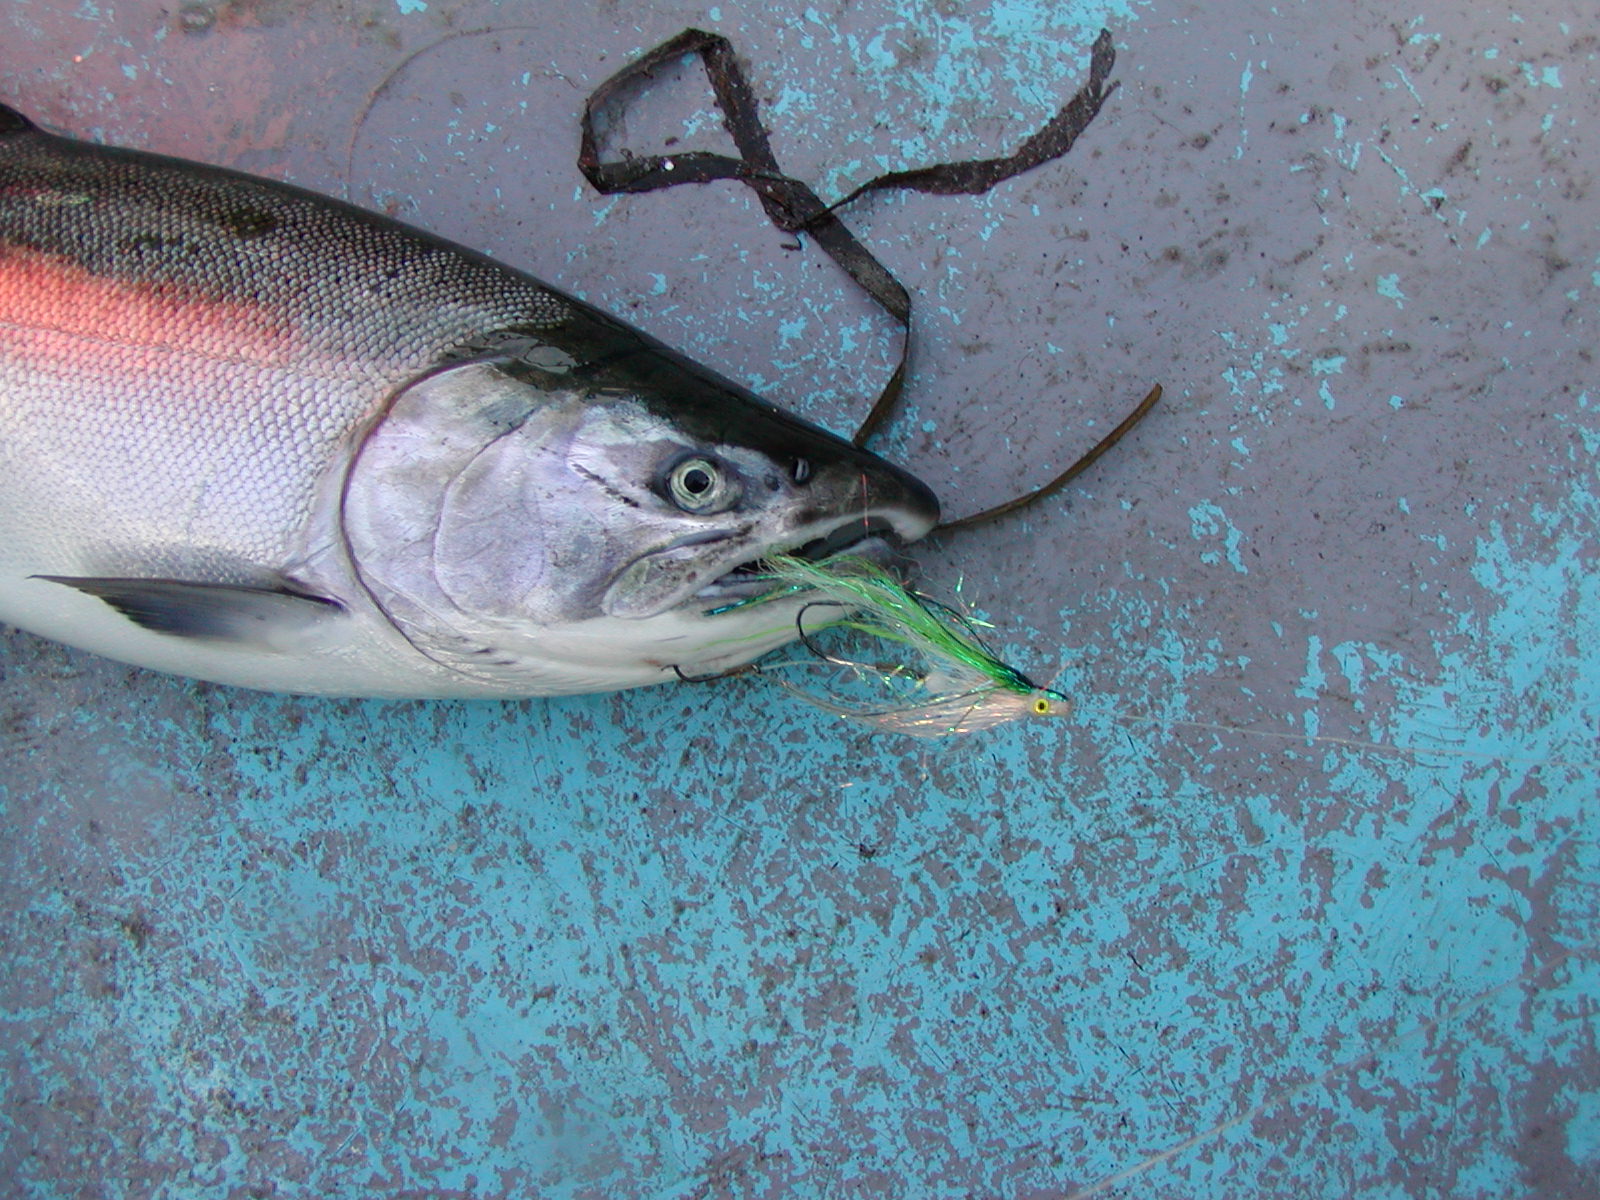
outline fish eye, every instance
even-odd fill
[[[692,513],[706,513],[728,507],[737,497],[736,490],[727,470],[719,463],[703,456],[692,456],[679,460],[666,475],[666,493],[671,502],[682,510]]]

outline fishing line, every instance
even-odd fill
[[[1460,747],[1443,747],[1433,748],[1371,741],[1334,735],[1313,735],[1284,730],[1272,730],[1185,719],[1149,717],[1111,717],[1111,722],[1127,726],[1146,725],[1189,728],[1220,733],[1231,733],[1290,742],[1324,744],[1366,751],[1376,751],[1411,757],[1437,755],[1530,766],[1592,771],[1600,771],[1600,762],[1587,762],[1465,749]]]
[[[347,149],[344,190],[347,200],[351,181],[354,177],[354,159],[357,143],[379,99],[385,95],[401,74],[423,57],[442,47],[455,41],[514,32],[539,32],[539,27],[527,24],[511,24],[456,31],[445,34],[423,45],[405,56],[388,71],[380,81],[367,95],[353,123]],[[557,72],[547,71],[540,74],[566,79]],[[368,199],[372,198],[369,190]]]

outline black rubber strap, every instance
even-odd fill
[[[1117,86],[1108,79],[1116,59],[1109,32],[1103,29],[1092,47],[1089,80],[1053,118],[1010,156],[936,165],[884,174],[858,187],[835,205],[825,205],[808,185],[781,172],[758,112],[758,103],[728,41],[720,35],[689,28],[616,73],[594,90],[584,109],[578,166],[601,193],[645,192],[681,184],[734,179],[754,189],[771,221],[784,232],[809,233],[846,273],[902,326],[902,350],[893,374],[852,440],[861,446],[891,414],[903,387],[910,333],[911,297],[897,279],[862,245],[835,214],[837,209],[874,190],[907,189],[936,194],[979,194],[1020,173],[1066,154]],[[597,118],[622,90],[669,62],[690,53],[699,55],[739,157],[699,151],[602,161],[595,129]]]
[[[1162,397],[1162,387],[1158,384],[1151,389],[1140,403],[1111,431],[1063,472],[1047,483],[1023,495],[988,509],[961,518],[940,522],[935,531],[942,533],[988,522],[1033,504],[1061,490],[1086,470],[1141,421]]]

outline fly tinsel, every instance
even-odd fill
[[[816,597],[797,617],[802,641],[821,662],[837,669],[841,684],[825,694],[779,679],[780,684],[821,708],[889,731],[932,737],[983,730],[1017,718],[1061,715],[1069,706],[1068,696],[1037,684],[998,657],[981,638],[975,618],[905,586],[884,567],[863,557],[843,556],[820,563],[789,557],[769,557],[764,566],[781,594],[814,593]],[[816,639],[824,629],[844,630],[892,644],[908,659],[902,662],[875,662],[841,656],[823,648]]]

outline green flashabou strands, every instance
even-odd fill
[[[845,613],[825,626],[848,629],[906,647],[924,666],[920,673],[909,666],[862,663],[825,654],[804,634],[807,649],[862,679],[873,677],[890,693],[890,704],[857,704],[815,694],[781,680],[776,681],[818,707],[881,728],[913,735],[933,737],[985,729],[1020,717],[1061,715],[1070,703],[1067,695],[1038,685],[994,655],[975,633],[975,620],[909,590],[877,563],[857,556],[843,556],[820,563],[780,556],[765,561],[768,576],[782,586],[784,595],[813,591],[816,606],[838,606]]]

